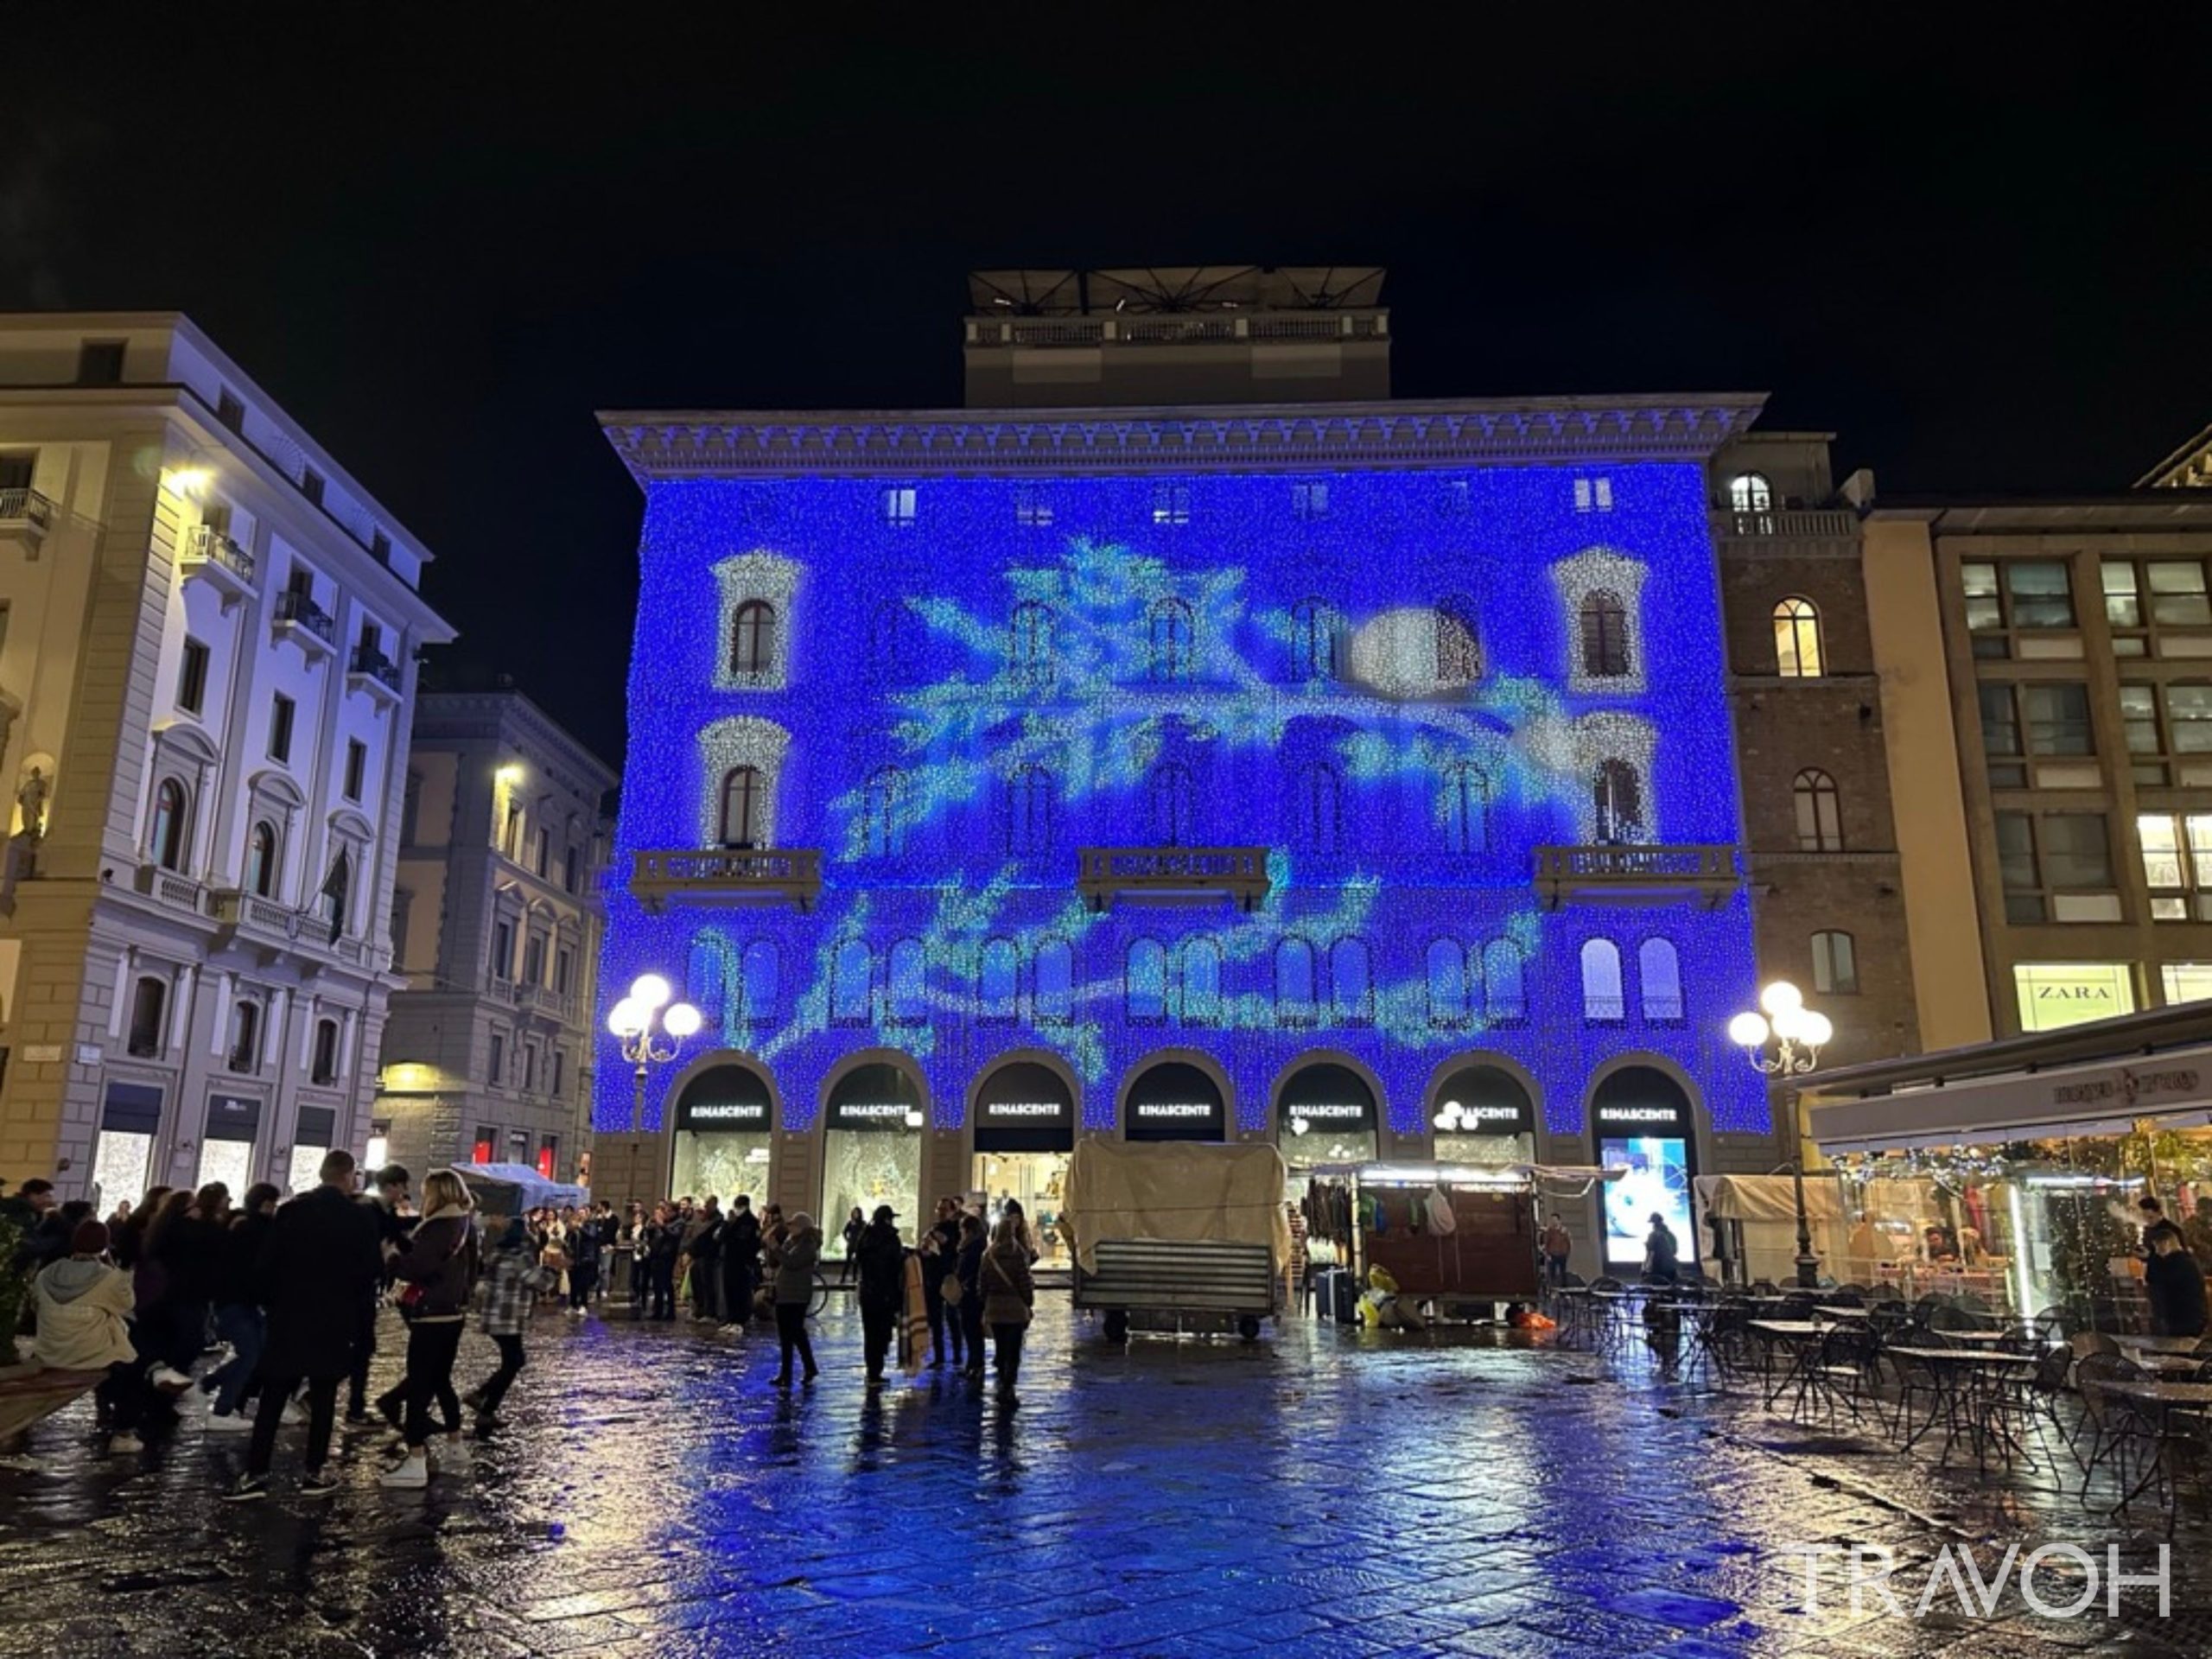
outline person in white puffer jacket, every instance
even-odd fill
[[[130,1332],[135,1301],[130,1276],[104,1260],[110,1239],[105,1224],[88,1219],[79,1224],[71,1239],[71,1255],[44,1268],[34,1282],[38,1316],[34,1355],[39,1364],[54,1370],[106,1372],[97,1393],[109,1430],[108,1450],[113,1453],[130,1453],[143,1449],[136,1432],[145,1402],[144,1363],[134,1347]]]

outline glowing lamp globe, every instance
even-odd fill
[[[1791,983],[1786,981],[1777,981],[1767,986],[1762,993],[1761,1007],[1770,1017],[1802,1007],[1802,994]]]
[[[658,974],[648,974],[639,976],[633,982],[629,994],[630,998],[647,1011],[658,1010],[668,1003],[673,994],[668,981]]]
[[[613,1034],[624,1038],[634,1036],[644,1028],[645,1020],[643,1013],[632,999],[624,998],[617,1002],[610,1011],[607,1019],[608,1028]]]
[[[663,1024],[671,1035],[678,1039],[685,1039],[696,1034],[702,1026],[703,1017],[698,1007],[685,1002],[677,1002],[667,1008],[663,1017]]]
[[[1732,1042],[1748,1049],[1755,1049],[1763,1046],[1768,1039],[1770,1029],[1767,1020],[1758,1013],[1747,1012],[1737,1015],[1732,1020],[1728,1027],[1728,1034]]]
[[[1802,1040],[1815,1049],[1827,1045],[1834,1036],[1834,1027],[1830,1019],[1816,1011],[1805,1010],[1802,1018]]]
[[[1807,1021],[1811,1015],[1801,1007],[1795,1006],[1775,1012],[1770,1023],[1776,1035],[1787,1042],[1802,1042],[1806,1040]]]

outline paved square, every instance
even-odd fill
[[[1925,1619],[1850,1609],[1835,1579],[1808,1611],[1803,1566],[1777,1551],[1817,1542],[1891,1548],[1910,1592],[1944,1545],[2004,1546],[2122,1541],[2130,1571],[2152,1560],[2157,1541],[2087,1516],[2075,1495],[1795,1428],[1747,1402],[1655,1382],[1637,1356],[1618,1365],[1476,1333],[1370,1337],[1296,1320],[1257,1344],[1144,1340],[1109,1350],[1046,1292],[1014,1415],[942,1372],[863,1397],[856,1319],[840,1306],[822,1321],[823,1382],[787,1397],[769,1387],[774,1339],[541,1317],[500,1436],[454,1454],[429,1493],[385,1493],[373,1484],[382,1433],[344,1440],[345,1490],[320,1504],[295,1496],[296,1437],[288,1433],[271,1502],[232,1508],[213,1498],[244,1449],[192,1421],[137,1459],[94,1457],[85,1404],[34,1432],[27,1469],[0,1473],[0,1654],[101,1655],[1346,1655],[1634,1656],[2202,1654],[2212,1624],[2211,1533],[2189,1517],[2176,1537],[2171,1617],[2132,1599],[2121,1618],[2043,1618],[2010,1587],[1987,1618],[1965,1618],[1948,1595]],[[471,1333],[460,1367],[464,1383],[490,1369],[489,1342]],[[388,1325],[379,1370],[392,1369],[401,1337]]]

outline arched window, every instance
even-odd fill
[[[154,861],[165,869],[181,870],[185,859],[188,822],[188,798],[183,785],[175,779],[163,779],[157,788],[149,838]]]
[[[1623,678],[1630,675],[1627,612],[1621,600],[1609,590],[1593,590],[1584,598],[1579,614],[1583,676],[1592,679]]]
[[[329,924],[333,942],[342,933],[348,914],[351,877],[350,855],[341,849],[334,860],[321,892],[324,919]]]
[[[1764,476],[1757,473],[1745,473],[1732,477],[1728,485],[1730,507],[1737,513],[1767,513],[1772,511],[1773,499],[1770,482]]]
[[[1526,1017],[1522,958],[1520,950],[1512,941],[1502,938],[1491,941],[1483,950],[1483,982],[1486,1018],[1491,1025],[1517,1023]]]
[[[1156,845],[1173,847],[1188,844],[1193,834],[1194,789],[1191,769],[1179,761],[1168,761],[1159,767],[1153,778],[1149,794],[1153,833]]]
[[[733,677],[756,677],[772,673],[773,668],[777,620],[774,607],[764,600],[750,600],[737,607],[732,623],[730,671]]]
[[[1064,939],[1046,938],[1038,944],[1033,963],[1035,1015],[1040,1021],[1063,1023],[1072,1018],[1072,949]]]
[[[1294,607],[1292,613],[1294,673],[1300,680],[1332,678],[1337,673],[1338,620],[1332,610],[1320,600],[1308,598]]]
[[[257,822],[250,834],[244,885],[249,893],[264,898],[273,898],[277,877],[277,835],[273,826],[266,821]]]
[[[772,1024],[777,1014],[779,993],[779,957],[774,942],[756,939],[746,947],[741,960],[742,1017],[748,1025]]]
[[[1644,941],[1639,950],[1638,965],[1643,1018],[1648,1022],[1668,1023],[1681,1021],[1685,1014],[1678,953],[1670,940],[1654,937]]]
[[[888,963],[888,1019],[899,1024],[918,1024],[925,1018],[926,959],[921,942],[910,938],[897,941],[891,949]]]
[[[1278,1020],[1292,1023],[1309,1023],[1314,1016],[1316,969],[1314,953],[1310,944],[1298,938],[1282,940],[1276,951],[1276,984]]]
[[[1485,849],[1486,779],[1479,768],[1465,762],[1448,766],[1440,781],[1440,802],[1445,850],[1454,855],[1478,854]]]
[[[1129,947],[1127,961],[1126,1001],[1128,1019],[1140,1021],[1159,1021],[1166,1018],[1167,955],[1165,946],[1155,939],[1137,939]]]
[[[1817,994],[1856,994],[1859,988],[1856,968],[1854,938],[1850,932],[1837,931],[1817,931],[1811,937],[1814,987]]]
[[[1826,852],[1841,851],[1844,846],[1838,788],[1832,776],[1820,768],[1808,768],[1796,773],[1792,790],[1799,850]]]
[[[1783,600],[1774,608],[1773,621],[1778,672],[1783,677],[1821,677],[1824,672],[1821,628],[1817,608],[1808,600],[1796,595]]]
[[[1043,766],[1032,765],[1017,767],[1009,779],[1007,787],[1008,828],[1007,848],[1014,855],[1038,855],[1052,850],[1054,794],[1051,776]]]
[[[898,767],[887,766],[878,769],[869,779],[865,796],[864,855],[873,858],[897,857],[905,852],[906,776]]]
[[[1018,951],[1011,939],[995,938],[985,942],[981,953],[978,990],[979,1015],[986,1020],[1009,1021],[1017,1016],[1018,976]]]
[[[1364,1024],[1372,1021],[1373,1011],[1369,953],[1363,942],[1355,938],[1343,938],[1336,942],[1331,951],[1331,977],[1335,1019],[1340,1023]]]
[[[1643,812],[1639,780],[1634,768],[1623,760],[1609,759],[1599,762],[1592,777],[1595,837],[1600,844],[1635,843],[1645,839]]]
[[[721,942],[709,937],[696,938],[690,949],[686,980],[686,999],[699,1010],[709,1024],[720,1023],[723,1016],[726,994],[725,959]]]
[[[1182,601],[1171,598],[1154,602],[1148,613],[1149,677],[1154,681],[1171,682],[1190,679],[1193,670],[1194,623],[1191,607]]]
[[[1620,1021],[1626,1016],[1619,949],[1609,939],[1594,938],[1584,942],[1580,955],[1584,1016],[1588,1021]]]
[[[752,849],[760,844],[766,816],[766,780],[760,768],[749,765],[733,767],[723,776],[719,820],[721,842],[727,849]]]
[[[128,1053],[137,1058],[151,1058],[162,1052],[166,1047],[165,1017],[168,985],[162,978],[145,975],[135,982],[127,1042]]]
[[[1196,938],[1186,941],[1182,949],[1181,981],[1181,1016],[1185,1022],[1198,1025],[1217,1025],[1221,1015],[1221,956],[1218,947],[1208,939]]]
[[[1297,776],[1296,846],[1300,851],[1332,855],[1342,851],[1342,783],[1335,767],[1325,761],[1315,761],[1306,766]]]
[[[1440,690],[1471,685],[1479,677],[1480,664],[1476,630],[1476,613],[1471,600],[1456,594],[1442,600],[1433,612],[1435,683]]]
[[[234,1073],[251,1074],[258,1070],[259,1004],[251,1000],[241,1000],[233,1004],[227,1068]]]
[[[1438,1027],[1458,1027],[1468,1019],[1469,1005],[1465,956],[1460,945],[1454,940],[1440,938],[1432,942],[1427,953],[1427,979],[1430,1022]]]
[[[835,957],[832,981],[832,1019],[839,1023],[868,1024],[871,1017],[873,966],[870,949],[863,940],[848,939],[840,944]]]
[[[1054,629],[1052,610],[1045,604],[1032,601],[1018,605],[1013,613],[1010,633],[1009,667],[1017,679],[1033,685],[1046,683],[1052,677]]]
[[[323,1019],[316,1021],[312,1046],[311,1079],[314,1083],[325,1085],[336,1082],[337,1077],[340,1027],[335,1020]]]

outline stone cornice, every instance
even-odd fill
[[[1153,471],[1279,472],[1456,467],[1504,462],[1702,461],[1758,418],[1764,394],[1742,394],[1019,411],[609,411],[597,416],[611,443],[638,480],[726,477],[1107,474]]]

